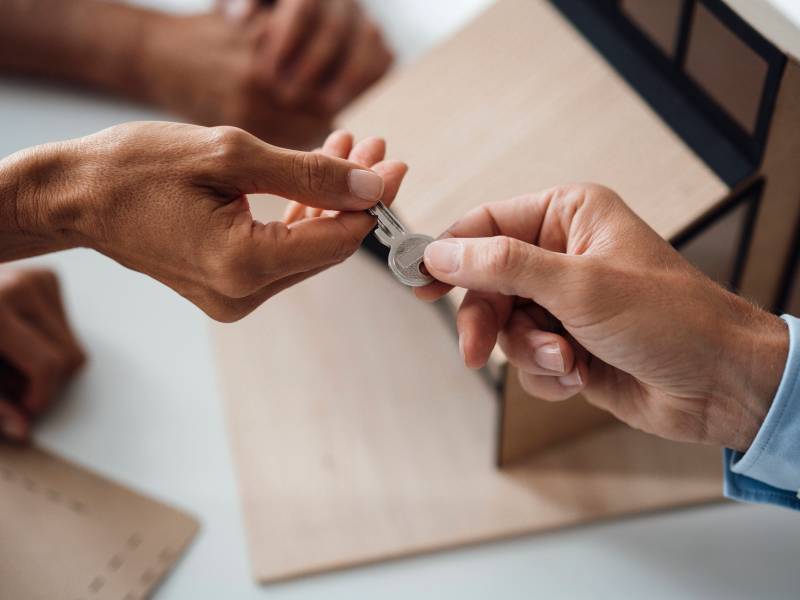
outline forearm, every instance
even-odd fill
[[[57,78],[77,82],[128,96],[141,97],[146,94],[143,80],[147,71],[145,47],[150,32],[165,15],[105,0],[3,0],[0,4],[0,69],[10,72]]]
[[[0,161],[0,262],[18,259],[77,246],[85,244],[77,232],[86,213],[82,209],[91,183],[74,148],[75,142],[64,142],[39,146],[21,151]]]

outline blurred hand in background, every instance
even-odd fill
[[[475,369],[484,365],[498,340],[510,362],[519,369],[521,384],[530,394],[555,402],[579,394],[634,427],[675,440],[708,443],[744,451],[750,446],[766,415],[778,387],[787,358],[789,338],[785,322],[725,290],[697,270],[628,208],[614,192],[596,185],[573,185],[485,205],[467,214],[426,250],[425,266],[438,281],[416,292],[421,299],[436,300],[455,285],[468,290],[456,317],[464,363]]]
[[[63,386],[85,363],[85,355],[69,324],[55,274],[42,269],[0,269],[0,436],[13,441],[24,441],[28,439],[32,420],[48,408]]]
[[[393,59],[376,26],[353,0],[279,0],[268,4],[238,0],[220,0],[218,12],[203,15],[175,16],[104,0],[23,0],[0,3],[0,70],[72,81],[153,104],[202,125],[231,125],[240,127],[267,141],[288,147],[309,148],[318,143],[330,129],[333,115],[386,72]]]
[[[316,111],[328,114],[336,113],[383,75],[392,63],[392,53],[384,43],[380,29],[363,11],[355,0],[277,0],[271,3],[255,0],[216,0],[221,12],[231,20],[248,25],[261,21],[262,43],[256,77],[270,87],[277,101],[287,106],[304,106]]]

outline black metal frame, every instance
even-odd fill
[[[683,139],[730,187],[734,187],[754,172],[762,157],[779,86],[786,60],[786,56],[720,0],[684,0],[674,47],[674,56],[669,56],[623,12],[619,0],[550,0],[554,5]],[[684,71],[695,10],[699,3],[705,7],[744,43],[766,61],[767,72],[761,94],[755,131],[751,136],[707,93]]]
[[[706,214],[672,239],[672,245],[679,250],[686,244],[698,237],[712,225],[733,212],[743,205],[748,206],[745,218],[742,224],[736,249],[736,255],[730,279],[727,284],[732,291],[738,291],[740,286],[753,235],[764,186],[764,178],[758,178],[746,186],[728,201]]]

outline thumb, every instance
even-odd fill
[[[372,206],[383,197],[384,179],[377,173],[352,162],[314,152],[303,152],[274,147],[265,144],[264,153],[259,161],[253,162],[248,184],[259,188],[244,193],[264,192],[278,195],[317,208],[340,210],[363,210]]]
[[[487,238],[451,238],[433,242],[426,248],[424,256],[425,266],[433,277],[442,282],[455,286],[477,291],[519,296],[531,299],[546,308],[559,294],[559,286],[563,284],[569,256],[549,251],[506,235]]]

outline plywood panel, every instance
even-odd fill
[[[180,511],[140,495],[38,449],[14,447],[0,442],[0,597],[9,599],[48,600],[55,598],[90,598],[98,600],[140,600],[148,597],[178,559],[197,530],[197,521]]]
[[[385,135],[392,155],[412,165],[398,203],[398,212],[413,229],[436,235],[477,204],[576,181],[597,181],[616,189],[637,212],[665,238],[671,238],[726,197],[728,188],[559,14],[544,0],[501,0],[468,27],[425,58],[386,80],[343,115],[339,123],[361,135]]]
[[[347,262],[273,298],[245,320],[232,325],[213,325],[215,342],[254,575],[258,580],[271,581],[405,555],[565,526],[612,516],[720,499],[720,452],[711,448],[675,444],[623,428],[614,428],[501,472],[494,467],[498,403],[494,391],[480,375],[462,366],[448,315],[416,300],[408,289],[398,284],[374,258],[359,253]]]
[[[514,367],[508,366],[505,380],[504,393],[501,401],[500,428],[497,452],[499,466],[506,468],[543,450],[575,439],[587,433],[618,422],[611,414],[593,406],[580,397],[560,402],[548,402],[528,395],[519,382],[518,372]]]

